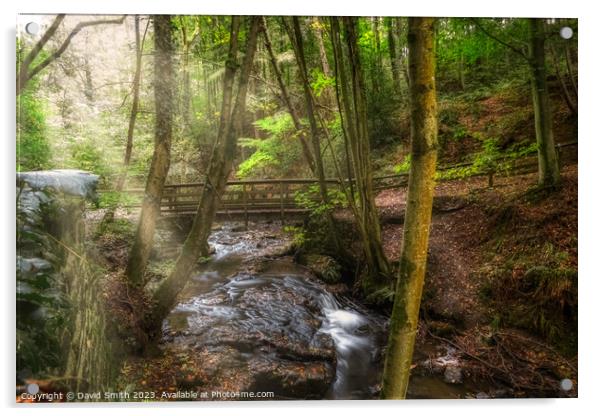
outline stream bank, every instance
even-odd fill
[[[257,223],[248,231],[236,224],[223,224],[215,227],[209,242],[215,250],[210,261],[199,267],[179,297],[179,301],[163,324],[163,335],[159,344],[161,354],[156,358],[134,357],[124,368],[122,379],[124,383],[159,392],[196,391],[198,400],[252,399],[237,392],[272,393],[269,397],[255,396],[260,399],[378,399],[382,364],[387,332],[387,317],[361,304],[345,284],[327,284],[321,281],[306,267],[296,263],[291,255],[291,237],[279,232],[275,225]],[[432,342],[416,354],[420,359],[408,393],[408,398],[459,398],[476,397],[480,390],[467,380],[459,379],[457,373],[461,362],[458,351]],[[170,396],[166,400],[191,398]],[[493,388],[485,387],[489,398]],[[165,248],[173,244],[166,238]],[[160,248],[156,257],[163,258]]]

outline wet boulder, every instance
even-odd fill
[[[241,273],[229,282],[177,306],[168,318],[163,341],[178,345],[183,350],[207,355],[210,359],[204,360],[203,367],[207,375],[206,384],[218,390],[223,389],[223,382],[240,391],[270,391],[280,398],[323,398],[334,378],[337,358],[333,339],[322,331],[322,288],[316,283],[307,282],[307,276],[265,273],[260,275]]]

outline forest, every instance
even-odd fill
[[[577,221],[578,21],[566,18],[503,18],[147,15],[58,15],[20,15],[16,43],[17,154],[16,159],[16,402],[99,401],[406,399],[577,397]]]

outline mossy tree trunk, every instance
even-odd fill
[[[530,43],[529,52],[531,75],[531,81],[535,121],[536,138],[538,145],[539,175],[539,184],[543,186],[556,186],[560,179],[560,175],[554,139],[549,95],[547,83],[547,76],[545,58],[545,39],[544,20],[540,18],[533,18],[529,20]]]
[[[129,283],[135,286],[144,286],[144,274],[154,239],[156,220],[160,213],[160,204],[167,175],[169,170],[172,135],[174,83],[174,73],[172,59],[174,48],[172,37],[171,15],[157,15],[153,17],[155,50],[154,57],[154,74],[155,118],[155,147],[146,184],[139,222],[135,239],[130,253],[126,270],[126,275]]]
[[[192,226],[173,271],[170,275],[159,287],[154,295],[155,304],[150,321],[159,326],[163,319],[171,309],[178,294],[184,286],[188,279],[190,274],[200,255],[208,256],[208,248],[207,241],[219,202],[225,188],[236,155],[237,141],[242,129],[246,105],[247,88],[256,50],[258,33],[260,24],[260,17],[255,16],[250,18],[250,23],[245,54],[239,78],[237,95],[233,106],[231,105],[233,92],[234,77],[238,66],[236,59],[238,48],[238,36],[241,18],[233,15],[231,27],[229,50],[224,78],[224,86],[221,117],[217,140],[214,146],[199,205]]]
[[[434,188],[437,151],[437,119],[435,79],[434,28],[434,18],[410,18],[408,36],[409,56],[411,120],[411,149],[412,159],[409,180],[400,267],[393,309],[391,317],[381,396],[386,399],[405,399],[409,379],[426,267]]]

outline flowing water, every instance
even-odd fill
[[[169,342],[175,342],[194,350],[211,348],[212,354],[229,363],[221,365],[219,372],[238,375],[245,373],[250,374],[241,385],[259,390],[274,391],[282,398],[376,399],[382,360],[382,348],[386,340],[385,319],[343,295],[331,293],[326,286],[311,276],[303,267],[281,259],[264,260],[262,267],[247,267],[258,246],[265,247],[265,241],[259,244],[247,234],[226,229],[213,234],[209,241],[216,250],[212,260],[201,273],[197,274],[181,295],[179,303],[165,322],[164,331]],[[428,397],[428,389],[436,389],[438,397],[460,397],[464,392],[456,386],[448,387],[439,380],[418,377],[410,393],[416,397]],[[283,243],[273,237],[266,244],[278,245]]]

